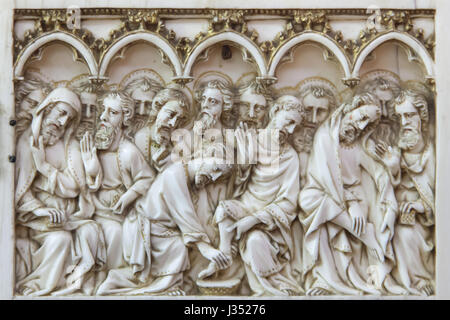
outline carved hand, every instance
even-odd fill
[[[82,138],[80,142],[81,155],[83,162],[87,175],[93,177],[97,175],[100,169],[100,163],[97,155],[97,151],[94,145],[93,138],[87,131]]]
[[[60,210],[53,208],[39,208],[33,211],[33,212],[36,216],[43,217],[48,216],[51,223],[57,224],[61,224],[65,222],[66,220],[66,216],[64,212]]]
[[[116,214],[123,214],[126,208],[138,197],[138,193],[131,189],[130,189],[122,195],[116,204],[113,208],[113,212]]]
[[[230,258],[226,256],[223,252],[219,250],[214,248],[209,244],[205,242],[197,242],[197,246],[201,254],[207,259],[211,261],[215,262],[219,269],[224,269],[229,266],[231,262]]]
[[[352,228],[358,237],[362,234],[360,233],[365,233],[366,223],[366,219],[361,207],[357,201],[351,201],[349,207],[349,213],[351,217],[352,221]]]
[[[37,170],[44,175],[47,176],[48,172],[48,165],[45,158],[46,158],[43,143],[43,138],[44,137],[40,136],[38,142],[38,147],[35,146],[33,137],[30,137],[30,146],[35,165]]]
[[[408,214],[413,210],[414,210],[418,213],[424,213],[425,211],[425,209],[423,203],[419,201],[404,201],[406,202],[402,202],[400,206],[400,212],[404,214]]]
[[[399,169],[400,159],[400,152],[398,148],[392,147],[388,145],[384,142],[381,142],[377,144],[375,148],[375,152],[379,160],[390,170],[393,175],[396,175]]]
[[[236,240],[239,240],[244,233],[245,233],[259,223],[260,223],[260,220],[253,216],[247,216],[238,221],[228,228],[227,229],[228,232],[232,232],[235,228],[236,232],[236,237],[235,235]]]

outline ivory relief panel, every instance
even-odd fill
[[[435,166],[434,10],[378,10],[372,15],[361,9],[333,10],[86,9],[16,10],[15,15],[14,58],[15,118],[10,121],[16,133],[15,178],[16,261],[15,296],[102,296],[115,295],[182,296],[186,295],[267,296],[368,295],[435,295]]]

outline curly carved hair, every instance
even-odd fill
[[[127,129],[131,127],[132,126],[132,122],[134,115],[134,101],[129,94],[123,91],[113,91],[107,93],[102,97],[100,101],[101,105],[104,105],[104,101],[107,99],[119,99],[120,101],[120,106],[124,115],[123,122],[123,126]]]
[[[297,111],[302,120],[304,116],[304,108],[302,104],[299,99],[293,96],[289,95],[285,95],[280,97],[274,102],[274,103],[270,110],[269,117],[271,119],[273,119],[278,112],[282,110],[287,111]]]
[[[330,111],[334,110],[337,106],[337,101],[335,96],[333,92],[330,90],[326,88],[319,86],[315,85],[306,88],[299,93],[299,95],[300,101],[304,101],[303,100],[307,95],[311,94],[316,98],[324,98],[328,99],[329,103],[329,109]]]
[[[224,82],[220,80],[211,80],[199,88],[201,89],[196,90],[195,94],[195,98],[198,103],[201,103],[202,99],[203,92],[207,89],[215,89],[219,90],[222,95],[223,101],[223,112],[231,112],[234,103],[233,102],[234,95],[230,87]]]
[[[368,132],[374,130],[380,121],[382,113],[381,108],[380,102],[375,95],[371,93],[366,92],[364,93],[355,95],[350,103],[347,103],[344,107],[342,111],[344,115],[345,115],[361,107],[369,105],[373,105],[377,107],[376,116],[377,114],[377,120],[369,124],[364,130],[363,134]]]
[[[413,89],[406,89],[402,90],[394,100],[389,110],[391,118],[399,123],[400,119],[395,110],[395,106],[401,104],[406,101],[407,98],[409,98],[411,102],[418,112],[421,120],[421,129],[423,133],[428,133],[428,128],[429,116],[428,103],[426,97],[420,92]]]
[[[149,125],[153,124],[156,119],[159,112],[165,104],[171,101],[177,101],[180,107],[184,110],[185,114],[190,114],[190,105],[188,99],[185,94],[181,90],[174,88],[166,88],[161,90],[154,96],[147,124]],[[189,117],[185,117],[187,122]],[[181,127],[184,124],[180,124]]]

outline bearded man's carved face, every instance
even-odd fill
[[[157,143],[162,144],[168,144],[171,140],[171,134],[179,125],[184,120],[185,116],[183,108],[180,106],[179,102],[175,100],[171,100],[162,107],[158,113],[155,123],[155,138]]]
[[[264,124],[264,120],[267,112],[267,103],[266,98],[261,94],[257,94],[250,91],[252,90],[246,90],[240,97],[239,116],[239,120],[247,124],[249,128],[262,128]]]
[[[101,121],[96,131],[95,138],[95,142],[97,149],[102,150],[106,150],[110,147],[113,142],[115,137],[122,129],[123,122],[124,116],[123,111],[120,104],[121,103],[120,98],[108,97],[104,99],[104,110],[100,118]]]
[[[343,119],[341,124],[339,136],[342,143],[347,144],[353,144],[359,137],[366,127],[370,124],[376,122],[380,118],[381,112],[380,108],[378,106],[369,104],[361,106],[346,114]]]
[[[422,133],[421,126],[422,124],[420,116],[418,111],[408,97],[404,102],[400,104],[395,106],[395,113],[399,116],[401,125],[400,129],[399,138],[398,144],[400,148],[406,150],[410,150],[414,148],[420,140]]]
[[[49,146],[53,145],[64,136],[66,129],[71,121],[75,116],[75,112],[67,103],[63,102],[57,102],[50,110],[49,112],[45,114],[43,119],[41,132],[43,139],[44,144]]]

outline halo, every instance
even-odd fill
[[[124,77],[120,82],[118,87],[122,90],[124,88],[131,82],[141,77],[145,76],[157,82],[163,87],[166,85],[164,80],[163,79],[157,72],[152,69],[146,68],[142,68],[144,69],[140,69],[132,71],[126,75]]]
[[[258,73],[253,71],[244,74],[236,80],[236,87],[239,88],[245,85],[254,80],[255,80],[258,75]]]
[[[399,76],[395,73],[391,71],[382,69],[376,69],[378,70],[373,70],[368,72],[364,74],[360,77],[360,82],[358,86],[360,88],[364,87],[364,85],[368,82],[376,79],[381,77],[388,80],[389,81],[394,83],[399,86],[401,85],[401,80]]]
[[[194,92],[198,90],[201,86],[210,81],[215,80],[220,80],[224,82],[231,87],[232,87],[233,83],[232,79],[227,75],[223,73],[216,71],[209,71],[204,73],[203,73],[198,77],[194,83],[193,88]]]
[[[24,74],[24,79],[34,79],[42,81],[49,84],[52,84],[53,82],[48,76],[43,74],[39,69],[35,68],[27,68],[27,69]]]
[[[72,89],[78,93],[82,93],[79,91],[85,91],[80,88],[86,87],[90,87],[91,85],[90,81],[89,80],[89,74],[85,73],[86,74],[81,74],[73,78],[69,81],[68,82],[68,87]]]

